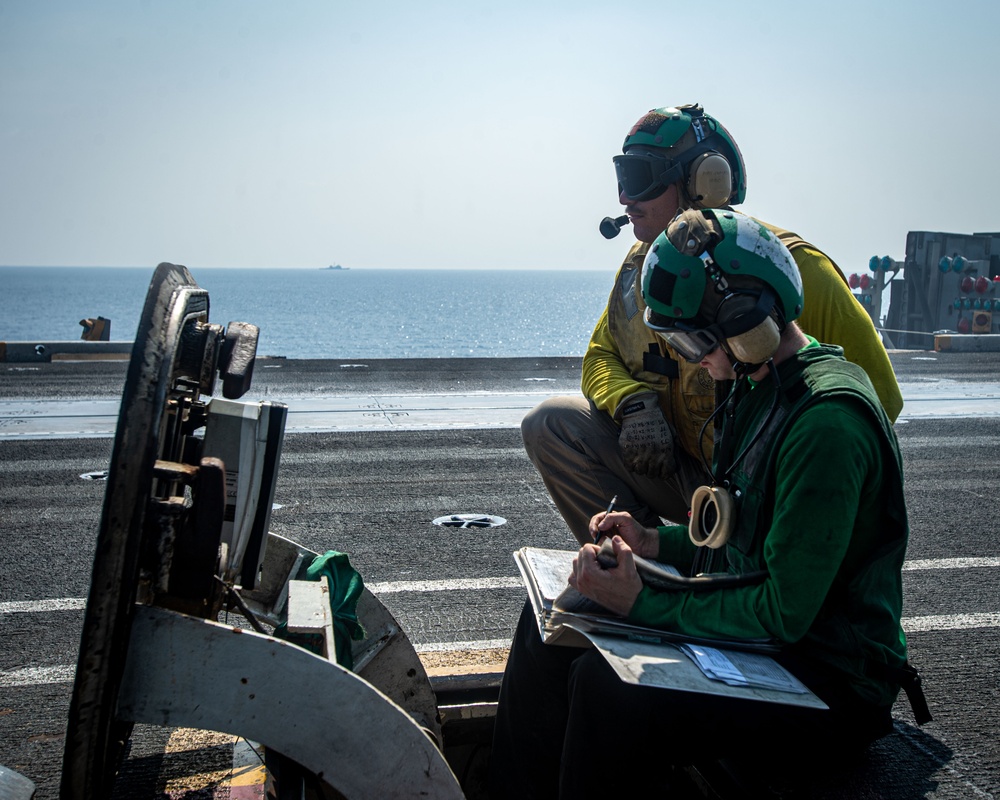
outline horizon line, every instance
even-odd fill
[[[189,269],[201,269],[292,270],[335,272],[358,271],[414,271],[418,270],[435,271],[570,271],[611,272],[607,267],[553,266],[538,267],[522,266],[495,267],[481,266],[430,267],[422,266],[405,267],[393,266],[372,266],[342,267],[338,269],[331,269],[327,266],[320,267],[310,266],[290,266],[200,265],[180,264]],[[0,269],[10,268],[31,269],[92,269],[97,268],[120,269],[155,269],[157,265],[95,264],[0,264]]]

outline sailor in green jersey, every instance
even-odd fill
[[[580,543],[586,542],[590,509],[605,505],[616,494],[619,506],[647,525],[657,525],[661,518],[685,522],[692,490],[705,480],[700,457],[711,458],[712,436],[697,437],[715,405],[714,381],[702,365],[687,363],[643,324],[644,303],[637,280],[648,248],[680,208],[730,207],[745,201],[746,171],[740,149],[726,128],[698,105],[650,110],[632,127],[623,144],[623,154],[614,158],[620,198],[637,240],[620,267],[605,310],[596,325],[583,359],[581,381],[582,396],[549,398],[526,415],[521,426],[525,448],[563,518]],[[801,274],[806,303],[799,321],[803,331],[821,341],[842,346],[846,358],[864,368],[890,420],[894,421],[903,403],[889,358],[871,320],[851,292],[841,271],[827,255],[795,234],[767,224],[791,252]]]
[[[781,647],[776,657],[828,705],[828,711],[623,684],[597,651],[543,645],[529,604],[521,617],[507,665],[498,710],[492,772],[497,796],[540,797],[636,796],[653,788],[647,769],[662,762],[684,763],[703,755],[749,757],[786,775],[790,762],[839,758],[892,731],[891,707],[902,684],[914,695],[918,721],[928,718],[910,668],[901,623],[901,574],[908,534],[899,450],[892,427],[865,371],[844,359],[842,350],[807,337],[794,321],[803,311],[802,283],[794,259],[775,234],[754,219],[726,209],[681,212],[650,248],[641,275],[646,324],[686,361],[700,365],[727,390],[716,411],[716,439],[709,484],[695,492],[690,525],[647,527],[626,512],[598,513],[588,523],[592,542],[608,536],[618,566],[602,567],[597,544],[585,544],[577,555],[570,583],[586,596],[635,623],[699,637],[773,641]],[[644,585],[633,555],[670,562],[689,574],[724,574],[717,587],[665,589]],[[593,769],[596,744],[621,750],[620,768]]]

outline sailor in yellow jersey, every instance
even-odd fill
[[[544,402],[527,414],[521,425],[525,447],[563,518],[581,543],[590,542],[589,517],[617,494],[616,507],[648,526],[658,526],[661,518],[685,523],[693,490],[706,481],[713,443],[713,426],[709,418],[716,405],[716,384],[703,367],[685,362],[648,329],[642,318],[645,308],[638,280],[647,249],[682,208],[728,207],[744,202],[747,175],[741,154],[729,131],[697,105],[652,109],[636,123],[625,138],[622,155],[614,157],[620,198],[637,239],[618,271],[605,313],[598,320],[583,360],[581,387],[584,397],[558,397]],[[890,420],[894,422],[902,408],[902,397],[889,359],[870,318],[851,293],[842,272],[827,255],[795,234],[763,222],[790,250],[802,276],[805,302],[799,323],[804,332],[821,342],[842,346],[846,358],[865,369]]]

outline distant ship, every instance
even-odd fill
[[[330,270],[347,270],[351,268],[345,267],[337,264],[335,265],[331,265],[323,269]]]

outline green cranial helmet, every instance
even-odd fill
[[[739,329],[760,323],[759,315],[777,311],[782,325],[800,317],[803,306],[803,292],[800,274],[790,252],[774,233],[749,216],[727,209],[689,209],[680,212],[650,247],[642,268],[641,289],[646,305],[646,323],[655,330],[720,325],[719,333],[724,337],[744,333]],[[765,297],[765,308],[726,319],[720,319],[726,299],[736,295],[746,298]],[[706,291],[711,284],[715,291]]]
[[[633,155],[632,159],[622,156],[614,158],[621,188],[629,198],[639,200],[654,196],[672,183],[691,180],[691,165],[696,165],[698,160],[718,153],[728,162],[731,184],[721,197],[716,194],[715,200],[718,205],[735,205],[743,202],[746,194],[746,171],[744,161],[737,145],[727,130],[713,117],[705,113],[699,104],[651,109],[634,125],[624,140],[623,153]],[[638,159],[647,154],[658,154],[667,161],[665,165],[644,166]]]

